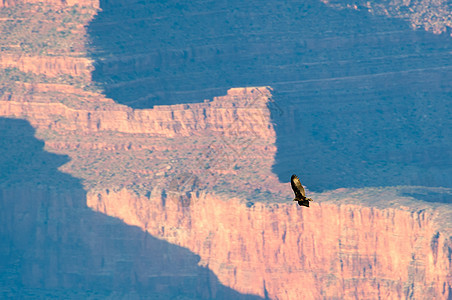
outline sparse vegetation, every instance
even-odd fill
[[[67,74],[63,74],[56,76],[52,77],[41,74],[37,74],[30,72],[24,72],[15,67],[9,68],[0,69],[0,84],[12,83],[16,82],[31,83],[52,83],[65,84],[77,87],[82,87],[86,82],[85,78],[79,77],[75,77]]]
[[[414,28],[423,28],[428,31],[438,34],[446,32],[452,28],[452,18],[449,1],[426,0],[414,1],[372,1],[362,0],[360,1],[349,1],[337,2],[331,5],[339,9],[346,8],[358,10],[366,10],[373,14],[401,18],[409,21]],[[326,3],[331,3],[327,0]]]
[[[41,4],[21,4],[21,5],[4,8],[0,10],[0,32],[6,32],[10,33],[0,35],[0,45],[2,52],[7,51],[11,53],[22,53],[37,55],[51,55],[66,54],[70,48],[74,52],[85,53],[84,47],[86,38],[80,30],[79,26],[88,23],[96,12],[94,8],[85,7],[81,8],[76,6],[55,10],[53,6]]]
[[[91,92],[99,92],[100,88],[96,84],[91,82],[90,76],[73,76],[69,74],[61,74],[54,76],[22,71],[4,61],[9,58],[13,62],[19,57],[29,56],[36,57],[62,56],[67,57],[86,57],[85,45],[86,38],[83,26],[88,23],[96,12],[94,8],[76,6],[63,8],[56,10],[52,5],[46,5],[42,4],[23,4],[0,9],[0,32],[9,34],[0,34],[0,48],[4,62],[4,68],[0,68],[0,89],[2,94],[13,93],[17,96],[23,94],[23,85],[15,83],[61,84],[79,88]],[[47,94],[48,101],[58,102],[58,97]],[[72,99],[67,105],[76,106],[78,101],[84,101],[81,99]]]

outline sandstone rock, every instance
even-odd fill
[[[53,5],[57,7],[60,6],[72,6],[76,5],[81,6],[86,6],[99,7],[99,0],[4,0],[0,2],[0,7],[7,7],[14,6],[19,4],[28,3],[44,4]]]
[[[0,69],[16,69],[30,75],[29,82],[8,78],[0,86],[0,116],[27,120],[36,129],[37,147],[69,157],[31,166],[0,182],[0,256],[3,269],[0,280],[6,286],[33,288],[40,298],[44,291],[95,288],[94,284],[104,285],[117,292],[127,286],[124,296],[134,297],[134,292],[174,296],[182,281],[192,298],[236,298],[248,293],[276,299],[355,298],[450,298],[452,286],[450,206],[447,187],[442,193],[446,200],[435,199],[430,203],[409,198],[398,188],[339,189],[313,195],[315,201],[309,209],[301,209],[292,203],[289,185],[278,180],[275,170],[276,159],[283,157],[292,168],[298,163],[318,159],[325,140],[339,141],[339,125],[344,126],[346,135],[364,137],[352,139],[356,144],[366,140],[362,128],[366,121],[401,117],[394,127],[366,131],[385,137],[405,138],[405,116],[395,111],[405,109],[410,102],[390,102],[378,112],[383,115],[375,119],[375,110],[380,98],[368,91],[377,88],[388,100],[390,92],[405,88],[398,85],[401,76],[413,86],[421,86],[414,94],[424,93],[436,100],[417,103],[414,115],[422,113],[423,130],[418,132],[422,139],[443,150],[430,152],[411,143],[403,156],[421,164],[420,172],[396,173],[397,178],[412,180],[419,174],[427,176],[431,182],[447,182],[448,145],[446,124],[448,102],[442,97],[450,90],[447,79],[450,53],[448,45],[441,48],[440,39],[429,37],[433,44],[415,45],[423,36],[404,30],[360,33],[344,30],[342,37],[327,36],[319,38],[314,35],[289,41],[279,33],[257,34],[251,47],[230,43],[206,46],[202,42],[189,49],[150,49],[146,54],[113,52],[95,71],[117,76],[120,72],[139,77],[110,85],[114,89],[129,91],[153,83],[156,88],[152,92],[163,99],[170,94],[181,99],[195,95],[216,93],[213,99],[141,109],[120,105],[95,88],[91,78],[93,66],[85,51],[78,53],[63,48],[54,56],[5,50],[0,57]],[[188,68],[190,81],[179,80],[177,72],[167,72],[157,78],[166,84],[156,84],[153,77],[140,78],[155,66],[177,66],[177,62],[189,63],[200,59],[211,60],[218,53],[228,67],[236,52],[273,61],[275,52],[282,63],[274,65],[245,60],[256,71],[220,77],[223,83],[210,87],[195,84],[202,79],[216,80],[209,72]],[[189,207],[168,195],[168,183],[179,173],[195,174],[203,186],[189,193]],[[53,5],[65,16],[67,5],[100,6],[96,1],[7,1],[0,2],[0,7],[38,3]],[[249,82],[260,74],[269,71],[264,79],[277,79],[278,92],[266,87],[229,88],[232,82]],[[374,162],[400,160],[401,152],[390,148],[369,155]],[[395,52],[388,56],[378,56],[382,39],[407,45],[409,52],[391,48]],[[290,49],[278,46],[288,44],[313,61],[291,62]],[[281,152],[297,144],[310,144],[308,156],[300,157],[297,152]],[[113,7],[134,11],[134,2],[110,1],[105,9]],[[284,93],[288,101],[283,108],[273,107],[272,94]],[[365,57],[357,66],[351,54],[357,47]],[[293,100],[302,93],[308,109],[302,109]],[[86,24],[79,23],[74,31],[82,41]],[[349,161],[333,155],[341,170],[345,170]],[[269,9],[251,7],[252,18]],[[306,131],[312,133],[308,140],[293,139]],[[50,164],[54,167],[49,174],[38,172]],[[280,70],[288,69],[295,71],[295,79]],[[352,116],[335,122],[330,115],[343,116]],[[45,30],[36,25],[36,35],[45,35]],[[342,80],[350,84],[345,89],[337,89]],[[65,82],[58,76],[75,77],[72,82]],[[279,43],[268,43],[259,39],[269,37]],[[440,51],[422,53],[433,45]],[[432,96],[427,89],[432,88],[442,91]],[[328,101],[316,103],[319,93]],[[332,53],[333,60],[326,61],[322,58]],[[97,26],[107,30],[101,18]],[[413,194],[419,192],[414,187],[406,187]],[[16,290],[6,296],[19,297]],[[55,186],[63,188],[64,192],[52,190]],[[296,73],[301,66],[309,71]],[[23,141],[34,138],[32,132]],[[119,296],[108,292],[101,296]],[[338,173],[326,170],[336,178]],[[274,127],[275,114],[279,127]],[[232,55],[223,57],[223,50]]]
[[[185,105],[159,106],[153,109],[135,110],[121,105],[90,111],[72,109],[61,103],[39,103],[23,101],[2,101],[1,110],[1,115],[28,118],[33,124],[57,131],[61,124],[55,121],[64,117],[65,122],[63,126],[65,130],[79,130],[88,132],[111,131],[129,133],[137,133],[168,137],[198,135],[207,132],[215,134],[225,131],[225,135],[243,135],[248,134],[252,131],[254,135],[264,138],[274,138],[268,125],[269,119],[269,113],[266,107],[270,92],[268,88],[255,88],[231,89],[227,96],[216,98],[212,101],[202,103]],[[58,90],[61,86],[50,86],[37,86],[40,91]],[[241,120],[247,120],[247,125],[240,127]],[[70,87],[66,92],[75,92]],[[110,102],[106,98],[104,102]]]
[[[86,58],[64,57],[27,56],[15,55],[9,55],[8,54],[0,56],[0,68],[17,68],[24,72],[30,72],[36,74],[43,74],[49,76],[65,75],[78,76],[86,76],[90,79],[92,68],[92,62]]]
[[[137,226],[153,235],[189,249],[201,256],[201,263],[213,270],[221,282],[241,292],[268,296],[273,299],[324,298],[352,298],[369,299],[381,297],[388,298],[450,298],[451,275],[451,246],[450,231],[438,232],[433,210],[418,211],[395,208],[382,209],[359,205],[347,204],[330,203],[329,199],[321,197],[314,202],[309,209],[301,209],[292,203],[272,204],[256,203],[250,208],[236,199],[224,201],[214,195],[204,194],[194,199],[189,207],[181,207],[178,203],[171,201],[162,202],[160,197],[140,197],[126,190],[111,193],[88,193],[88,205],[97,211],[119,218],[128,224]]]

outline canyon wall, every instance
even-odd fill
[[[141,110],[136,110],[120,105],[115,105],[102,109],[85,110],[81,109],[73,109],[62,103],[42,103],[33,101],[25,101],[19,98],[15,102],[7,95],[3,95],[0,110],[1,115],[18,117],[28,119],[34,125],[38,127],[45,127],[51,130],[79,130],[87,132],[112,131],[117,132],[147,134],[151,136],[159,135],[168,137],[181,136],[201,135],[223,133],[224,129],[231,127],[232,130],[225,131],[226,135],[236,134],[243,135],[252,133],[263,138],[273,138],[272,129],[268,127],[269,115],[266,106],[272,91],[268,88],[240,88],[230,89],[226,96],[216,98],[211,101],[207,100],[203,103],[174,105],[170,106],[158,106],[153,109]],[[41,90],[44,94],[53,87],[45,84],[42,88],[38,83],[27,87],[28,93],[32,93],[34,98],[38,98]],[[240,120],[247,120],[247,126],[240,126]],[[238,123],[232,128],[234,121]]]
[[[449,17],[451,11],[451,7],[447,1],[435,1],[431,0],[413,1],[396,1],[388,2],[376,0],[372,1],[352,1],[322,0],[322,2],[337,9],[342,9],[365,10],[372,14],[383,15],[390,17],[402,18],[410,22],[414,28],[420,28],[439,34],[446,32],[452,28],[452,22]],[[84,0],[1,0],[0,7],[8,7],[25,4],[40,4],[51,5],[55,7],[68,6],[88,6],[98,8],[112,6],[128,6],[122,2],[120,1]],[[129,0],[129,4],[136,5],[137,3]]]
[[[177,199],[163,200],[159,197],[140,197],[125,190],[114,193],[89,193],[87,200],[90,207],[111,216],[115,216],[129,224],[137,226],[153,235],[189,249],[201,257],[200,264],[207,266],[216,274],[222,283],[241,292],[256,294],[274,299],[319,299],[323,298],[372,299],[399,299],[403,298],[424,299],[447,299],[451,296],[452,239],[449,231],[437,231],[434,209],[391,208],[378,208],[354,204],[340,204],[344,200],[334,195],[319,195],[309,209],[302,209],[291,203],[268,204],[256,203],[250,207],[236,199],[226,200],[214,195],[206,194],[193,198],[190,207],[182,207]],[[398,202],[395,196],[391,201]]]
[[[303,209],[291,203],[255,203],[251,206],[238,199],[227,199],[211,194],[193,195],[191,205],[185,208],[177,199],[163,198],[157,195],[140,196],[128,190],[85,193],[84,189],[72,187],[65,191],[66,186],[27,186],[2,188],[0,193],[1,283],[0,294],[6,297],[51,295],[58,297],[170,297],[183,295],[188,298],[217,299],[255,299],[250,294],[272,299],[337,298],[354,299],[399,298],[428,299],[449,299],[451,292],[451,267],[452,243],[449,230],[438,230],[436,210],[399,207],[382,209],[359,204],[341,204],[345,199],[338,195],[319,195],[309,209]],[[402,199],[391,198],[397,205]]]
[[[23,72],[27,73],[30,72],[36,74],[43,74],[51,77],[64,74],[72,76],[84,76],[91,77],[92,63],[88,58],[74,57],[55,57],[37,56],[15,55],[2,54],[0,57],[0,68],[6,69],[7,68],[16,68]]]
[[[25,120],[0,118],[0,223],[0,295],[1,299],[18,298],[126,298],[133,299],[140,298],[163,299],[178,297],[184,299],[259,299],[253,296],[241,294],[221,284],[210,269],[198,265],[199,257],[187,249],[165,242],[134,226],[127,225],[121,220],[94,211],[87,207],[87,198],[81,180],[57,169],[69,161],[67,156],[47,152],[43,149],[44,143],[34,137],[35,131]]]
[[[327,101],[338,96],[349,106],[363,98],[370,100],[369,89],[376,90],[381,94],[398,95],[391,85],[406,86],[424,72],[447,72],[451,55],[444,49],[449,48],[452,41],[448,36],[415,31],[404,20],[372,16],[367,11],[334,9],[316,0],[283,3],[251,1],[246,3],[214,1],[207,5],[169,1],[164,4],[117,1],[102,2],[101,10],[87,27],[92,47],[91,53],[96,62],[93,79],[103,85],[107,96],[135,108],[147,108],[157,105],[194,102],[224,94],[228,87],[247,86],[272,86],[277,92],[281,104]],[[450,13],[450,9],[443,3],[436,9]]]
[[[0,1],[2,27],[0,65],[0,230],[1,296],[14,297],[53,295],[57,297],[168,297],[237,299],[356,298],[427,298],[447,299],[452,297],[451,183],[450,66],[452,45],[448,37],[413,30],[403,22],[373,17],[362,11],[338,12],[316,1],[282,7],[251,2],[233,6],[215,0],[216,10],[206,5],[170,2],[165,7],[153,7],[154,3],[114,1],[5,1]],[[292,172],[298,172],[314,201],[309,208],[301,208],[291,202],[292,194],[288,181]],[[195,178],[193,186],[178,188],[183,177]],[[167,12],[184,11],[185,18]]]
[[[50,297],[71,299],[82,298],[121,298],[136,299],[140,298],[165,299],[180,297],[184,299],[261,299],[256,296],[242,294],[220,283],[215,275],[206,266],[199,266],[199,257],[186,249],[156,238],[136,227],[126,225],[120,220],[93,211],[86,207],[86,195],[84,189],[73,189],[67,190],[63,187],[22,186],[14,188],[0,189],[0,269],[0,296],[5,299],[14,298],[46,298]]]
[[[277,151],[272,170],[282,182],[298,170],[304,170],[306,186],[319,192],[330,189],[396,185],[436,186],[451,187],[452,134],[450,101],[452,70],[452,39],[447,35],[415,30],[402,18],[373,15],[365,10],[337,9],[316,0],[283,3],[254,1],[240,2],[211,1],[209,6],[191,2],[170,1],[163,3],[124,2],[119,0],[102,3],[101,10],[87,27],[95,68],[91,78],[103,87],[106,96],[135,109],[147,109],[162,105],[191,104],[225,94],[230,87],[257,86],[272,86],[273,108],[270,121],[275,125]],[[448,5],[441,1],[437,10],[449,11]]]

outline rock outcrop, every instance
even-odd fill
[[[284,203],[291,196],[288,184],[281,185],[271,173],[271,164],[262,164],[266,157],[274,157],[276,149],[273,145],[276,132],[269,125],[270,113],[266,105],[271,94],[267,88],[252,89],[232,89],[227,96],[217,98],[211,102],[161,107],[148,110],[136,110],[116,105],[119,111],[91,111],[97,118],[119,127],[90,126],[87,118],[73,117],[89,113],[69,108],[60,103],[52,105],[61,109],[53,111],[51,104],[22,102],[21,110],[10,108],[21,103],[2,103],[3,114],[15,112],[15,117],[30,119],[40,132],[53,132],[57,136],[46,141],[46,147],[53,152],[69,154],[73,161],[68,171],[73,173],[82,168],[83,160],[93,169],[92,158],[103,152],[106,165],[125,163],[120,159],[124,155],[132,155],[139,164],[150,165],[137,154],[159,138],[185,139],[173,146],[176,151],[193,151],[193,146],[184,148],[179,145],[197,136],[212,135],[222,129],[235,128],[228,133],[234,140],[249,135],[251,128],[257,135],[250,147],[254,151],[246,157],[261,161],[246,172],[247,181],[261,191],[236,197],[202,192],[189,195],[190,206],[185,207],[178,197],[168,196],[168,179],[159,186],[155,182],[158,170],[152,167],[146,176],[134,177],[131,184],[138,185],[148,178],[152,178],[150,185],[155,190],[146,196],[141,191],[137,193],[128,188],[118,189],[110,184],[99,184],[83,197],[93,210],[121,219],[124,223],[138,227],[151,235],[183,247],[200,256],[200,264],[212,270],[221,283],[242,293],[277,299],[310,298],[404,298],[447,298],[450,294],[451,246],[450,227],[441,228],[440,224],[447,224],[447,217],[438,217],[437,212],[442,209],[451,210],[447,204],[438,207],[410,202],[404,207],[400,205],[407,199],[388,189],[375,192],[363,190],[360,196],[353,195],[353,190],[344,190],[340,195],[333,193],[318,194],[310,208],[303,210],[291,203]],[[165,112],[175,117],[162,117],[167,132],[140,128],[134,113],[150,114],[155,111],[154,120]],[[199,165],[189,168],[192,161],[167,164],[176,170],[163,170],[169,178],[181,170],[195,172]],[[251,198],[267,190],[279,193],[280,203],[272,203],[277,199],[274,194],[270,203],[262,203]],[[74,127],[53,127],[52,117],[66,117]],[[100,167],[100,173],[79,172],[85,180],[100,181],[104,174]],[[154,145],[152,156],[166,156],[162,153],[172,146],[169,141],[159,149]],[[185,124],[186,132],[178,131],[169,124]],[[213,167],[207,170],[217,176],[226,170]],[[137,283],[143,283],[148,273],[138,272]],[[249,120],[246,126],[233,127],[236,120]],[[109,160],[104,153],[114,151],[120,154]],[[20,193],[6,190],[9,199]],[[196,174],[204,181],[213,179],[203,174]],[[142,135],[139,145],[130,138]],[[58,280],[51,284],[46,281],[46,287],[59,286]],[[355,203],[340,203],[354,197]],[[236,185],[238,190],[245,190],[250,187]],[[117,176],[113,176],[113,183],[122,180]],[[201,151],[202,159],[207,159],[206,153]],[[39,278],[44,270],[33,274]],[[129,171],[140,171],[138,165]],[[142,236],[133,239],[139,244]],[[60,272],[69,272],[56,265]],[[26,272],[25,279],[34,277]],[[135,128],[134,133],[123,128]],[[95,134],[95,139],[85,136]],[[91,274],[86,269],[81,274]],[[123,147],[116,147],[121,140]],[[239,163],[235,156],[232,163]],[[252,176],[259,177],[253,183]],[[394,208],[382,208],[383,204]],[[259,183],[261,177],[267,181]]]
[[[41,74],[53,77],[60,75],[79,76],[86,76],[90,79],[92,68],[92,63],[88,58],[78,57],[61,57],[31,56],[12,55],[4,54],[0,56],[0,68],[6,69],[7,68],[16,68],[21,71],[26,73]]]
[[[59,6],[75,6],[73,5],[82,6],[86,6],[99,7],[99,0],[4,0],[0,1],[0,8],[3,7],[9,7],[22,4],[43,4],[50,5],[58,7]]]
[[[262,138],[274,139],[274,131],[269,127],[270,115],[266,105],[272,94],[267,87],[261,88],[240,88],[230,89],[227,96],[214,98],[212,102],[207,100],[203,103],[166,106],[158,106],[153,109],[141,110],[136,110],[120,105],[112,105],[108,108],[88,110],[71,108],[62,103],[52,103],[17,100],[4,99],[0,107],[2,116],[13,116],[30,120],[33,125],[57,131],[62,130],[92,132],[109,131],[167,137],[201,135],[206,135],[206,132],[216,135],[231,127],[229,131],[225,131],[226,135],[240,135],[253,134]],[[49,89],[55,91],[61,86],[36,86],[32,85],[27,87],[29,92],[38,98],[39,92],[47,93]],[[75,92],[68,86],[68,91],[63,89],[63,93]],[[244,119],[248,121],[246,126],[240,126]],[[106,99],[98,102],[110,102]],[[86,93],[82,90],[82,95]]]
[[[399,18],[409,21],[414,29],[422,28],[425,30],[433,32],[436,34],[449,33],[452,28],[452,21],[450,16],[452,12],[452,8],[447,1],[426,0],[416,1],[393,1],[389,2],[376,0],[377,1],[339,1],[321,0],[325,3],[338,9],[345,9],[362,10],[367,11],[373,14]]]
[[[117,219],[93,211],[86,207],[86,195],[84,190],[65,186],[51,187],[21,186],[16,188],[0,189],[0,296],[5,299],[16,298],[115,298],[137,299],[141,298],[166,299],[181,297],[188,299],[243,299],[256,300],[261,298],[257,296],[242,294],[220,283],[214,273],[206,267],[199,265],[199,257],[187,249],[169,243],[154,237],[134,226],[129,226]],[[69,177],[54,170],[56,176]]]
[[[117,192],[90,193],[87,198],[89,207],[111,216],[115,216],[129,224],[137,226],[153,235],[189,249],[201,257],[200,263],[212,269],[222,283],[241,292],[268,296],[272,299],[298,299],[345,298],[350,299],[403,298],[424,299],[431,298],[446,299],[451,296],[452,239],[449,231],[438,231],[434,209],[390,208],[377,208],[360,204],[341,204],[344,199],[334,193],[319,195],[309,209],[302,209],[291,203],[268,204],[256,203],[250,207],[236,199],[226,200],[214,195],[206,194],[193,198],[190,207],[182,207],[176,198],[164,201],[159,197],[140,197],[125,190]],[[405,201],[399,197],[382,193],[387,205]]]

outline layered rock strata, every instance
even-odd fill
[[[193,197],[190,207],[182,207],[176,198],[164,201],[159,197],[140,197],[125,190],[114,193],[89,193],[88,206],[107,215],[115,216],[154,235],[187,248],[200,255],[202,264],[212,269],[222,283],[241,292],[256,294],[274,299],[298,299],[345,298],[349,299],[404,298],[422,299],[431,298],[446,299],[451,296],[451,274],[452,242],[449,230],[438,232],[437,210],[422,205],[423,210],[399,206],[407,200],[390,191],[380,193],[379,204],[397,207],[377,208],[361,204],[369,195],[358,196],[349,191],[347,200],[335,193],[319,195],[309,209],[302,209],[291,203],[266,204],[256,203],[250,207],[237,199],[226,199],[210,194]]]
[[[429,37],[433,44],[417,44],[423,35],[409,33],[407,28],[395,33],[387,28],[376,34],[354,35],[347,31],[344,38],[307,36],[298,46],[282,37],[279,42],[293,46],[312,60],[301,63],[302,68],[312,68],[311,77],[292,78],[279,70],[299,68],[285,48],[263,47],[256,34],[254,51],[265,58],[255,64],[260,67],[273,52],[284,58],[280,65],[257,69],[280,73],[279,93],[267,87],[229,89],[233,77],[220,78],[225,85],[212,87],[218,97],[211,100],[172,105],[158,105],[151,109],[135,109],[119,104],[104,95],[102,89],[91,81],[92,59],[87,56],[85,29],[99,6],[89,0],[71,8],[73,1],[46,1],[57,6],[32,4],[37,1],[2,1],[2,30],[15,33],[2,36],[0,116],[27,120],[36,130],[36,137],[42,140],[37,147],[53,153],[69,155],[70,160],[48,159],[36,164],[36,156],[30,157],[29,169],[2,168],[1,181],[1,253],[6,271],[1,274],[4,286],[35,288],[32,293],[61,289],[94,288],[92,282],[112,287],[109,291],[99,291],[102,296],[125,296],[173,295],[174,289],[191,287],[184,295],[189,298],[227,298],[244,296],[229,289],[276,299],[313,298],[450,298],[452,294],[450,190],[416,187],[345,189],[314,194],[315,201],[309,209],[301,209],[291,202],[290,184],[280,182],[272,169],[279,151],[299,145],[293,134],[310,132],[310,155],[300,158],[290,151],[282,154],[292,164],[314,157],[326,140],[339,141],[329,150],[341,147],[336,129],[343,123],[350,135],[364,136],[362,123],[378,113],[400,119],[394,128],[379,128],[378,133],[404,132],[406,120],[399,112],[413,106],[413,116],[428,125],[418,132],[421,139],[442,151],[411,151],[407,156],[414,161],[423,163],[421,170],[431,176],[430,182],[448,182],[447,100],[450,52],[447,44],[443,47],[439,38]],[[167,62],[209,60],[214,52],[227,62],[234,57],[222,54],[220,50],[244,52],[240,45],[227,44],[223,47],[204,47],[201,40],[199,46],[181,53],[177,48],[127,56],[116,55],[103,60],[97,71],[115,75],[120,71],[140,74],[155,66],[168,67]],[[344,51],[362,45],[362,55],[378,51],[381,39],[403,41],[409,50],[393,49],[389,56],[365,56],[356,69],[350,56],[338,61],[321,61],[322,55],[331,54],[331,42]],[[379,110],[355,102],[339,106],[333,100],[315,106],[316,94],[327,100],[339,98],[335,91],[381,101],[371,90],[381,84],[382,97],[391,103]],[[424,95],[430,101],[400,102],[387,100],[397,86],[400,74],[409,81],[416,95]],[[310,103],[309,115],[294,101],[275,106],[272,94],[292,99],[301,91],[305,92],[305,104]],[[401,152],[390,149],[382,153],[370,153],[374,160],[398,160]],[[196,178],[196,184],[187,190],[173,189],[182,175]],[[168,80],[155,95],[146,95],[142,100],[175,92]],[[331,115],[343,116],[347,113],[360,118],[352,123],[331,121]],[[145,77],[130,81],[132,87],[142,87],[156,79]],[[104,9],[119,6],[134,12],[133,3],[112,2]],[[191,69],[194,81],[206,77],[202,69]],[[343,79],[352,83],[350,92],[336,88]],[[160,78],[177,78],[177,74],[154,69],[162,73]],[[431,202],[413,199],[423,192]],[[5,295],[15,298],[19,292],[11,288]],[[248,75],[237,71],[237,78],[245,82]],[[99,21],[96,26],[108,31],[108,24]],[[24,146],[18,161],[30,151]],[[323,122],[299,123],[303,120],[328,120]],[[297,124],[310,125],[299,131],[295,130]],[[63,192],[46,189],[50,186],[63,188]],[[189,96],[204,94],[195,88]],[[334,156],[342,169],[344,160]],[[67,179],[66,172],[81,180]],[[50,173],[40,172],[50,165]],[[40,22],[44,17],[55,21]],[[432,53],[424,49],[435,46]],[[60,28],[52,30],[57,21]]]

